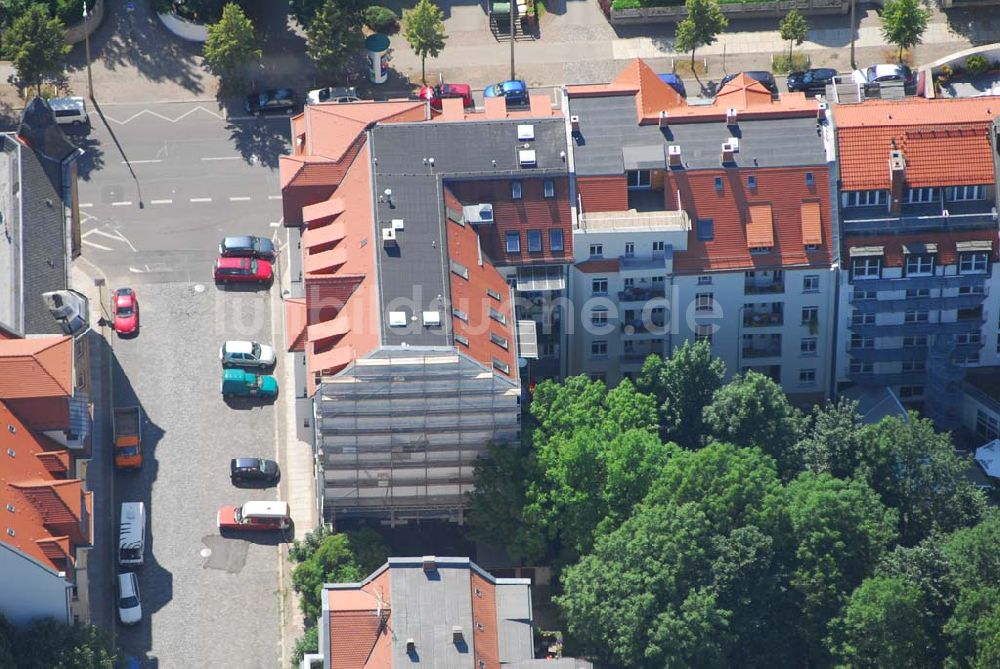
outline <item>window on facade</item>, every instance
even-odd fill
[[[928,254],[907,254],[905,268],[906,276],[930,276],[933,272],[934,259],[932,255]]]
[[[954,362],[959,365],[978,365],[980,362],[980,356],[978,352],[974,352],[976,353],[971,353],[966,356],[960,356],[955,358]]]
[[[631,277],[628,277],[623,279],[623,284],[626,289],[634,287],[635,283],[635,279]]]
[[[563,229],[554,228],[549,230],[550,244],[550,250],[553,252],[560,252],[564,251],[564,246]]]
[[[495,300],[500,300],[503,298],[499,292],[489,288],[487,288],[487,293],[489,297]]]
[[[463,335],[457,334],[454,337],[457,342],[469,348],[469,341],[467,337]]]
[[[650,279],[655,288],[656,287],[662,288],[665,281],[665,277],[661,275],[659,276],[654,276]]]
[[[813,173],[807,172],[805,175],[805,182],[806,186],[810,187],[815,185],[815,179]]]
[[[633,257],[635,254],[635,246],[634,242],[626,242],[624,246],[624,255],[627,257]]]
[[[539,230],[530,230],[527,232],[528,244],[528,249],[529,253],[538,253],[542,251],[542,232]]]
[[[813,337],[808,338],[802,338],[800,341],[800,353],[804,355],[811,356],[816,355],[817,349],[817,338]]]
[[[553,179],[545,179],[543,182],[543,194],[545,198],[554,198],[555,192]]]
[[[512,181],[511,184],[512,195],[512,199],[517,200],[522,199],[522,183],[519,181]]]
[[[665,242],[661,240],[659,241],[652,241],[652,252],[663,252],[665,249]]]
[[[651,178],[649,170],[629,170],[626,172],[628,188],[649,188],[651,185]]]
[[[696,229],[697,239],[703,241],[710,241],[714,239],[714,223],[713,219],[698,219],[696,223]]]
[[[454,260],[450,261],[450,266],[451,272],[465,279],[469,279],[469,271],[467,267],[460,263]]]
[[[908,188],[906,194],[906,203],[927,203],[932,202],[935,200],[937,192],[937,188]]]
[[[457,308],[453,308],[452,312],[455,317],[464,322],[468,322],[468,314],[463,310]]]
[[[971,332],[969,333],[961,333],[956,335],[956,343],[960,345],[963,344],[981,344],[981,332]]]
[[[608,344],[607,340],[595,340],[591,342],[591,357],[606,357],[608,352]]]
[[[518,231],[508,231],[506,234],[506,249],[507,253],[520,253],[520,236]]]
[[[1000,419],[994,414],[986,412],[977,408],[976,427],[976,435],[984,440],[991,440],[1000,438]]]
[[[959,265],[959,273],[964,274],[975,274],[986,273],[988,266],[988,254],[984,252],[973,252],[971,253],[964,253],[960,254]]]
[[[865,257],[854,258],[852,265],[852,278],[856,280],[861,279],[869,279],[880,278],[881,260],[881,256],[863,256]]]
[[[904,296],[908,299],[913,299],[926,298],[930,297],[930,289],[926,288],[919,289],[907,289]]]
[[[605,309],[597,309],[591,312],[591,324],[595,326],[604,326],[608,324],[608,311]]]
[[[716,191],[720,191],[720,193],[723,189],[723,179],[720,177],[715,177],[714,182],[714,186]]]
[[[873,373],[874,365],[872,361],[851,361],[849,368],[849,372],[852,374],[868,374]]]
[[[755,176],[751,175],[747,179],[747,184],[749,189],[754,190],[757,188],[757,181]]]
[[[860,289],[855,289],[853,292],[853,301],[877,300],[877,291],[866,290]]]
[[[976,285],[974,286],[960,286],[958,295],[982,295],[986,292],[983,285]]]
[[[807,307],[803,307],[801,311],[801,325],[808,325],[815,324],[818,320],[818,307],[809,306]]]
[[[967,185],[965,186],[954,186],[946,188],[946,198],[951,201],[960,201],[985,199],[985,187],[982,185]]]
[[[922,360],[910,360],[906,361],[903,361],[901,365],[901,371],[905,373],[918,372],[922,372],[926,371],[926,362]]]
[[[865,313],[856,311],[852,313],[852,325],[875,325],[875,313]]]
[[[903,348],[920,347],[927,347],[927,335],[904,335],[902,341]]]
[[[929,312],[925,310],[909,310],[905,312],[904,323],[924,323],[928,322]]]
[[[492,332],[491,331],[490,336],[491,342],[499,346],[504,349],[509,349],[509,344],[508,339],[496,333]]]
[[[811,385],[815,384],[816,378],[816,369],[812,368],[805,369],[801,369],[799,375],[799,381],[801,385]]]
[[[842,206],[847,207],[874,206],[887,203],[887,195],[885,190],[869,190],[867,191],[851,191],[842,193]]]
[[[709,275],[700,275],[697,279],[697,285],[712,285],[712,277]]]
[[[493,358],[492,361],[493,367],[506,374],[510,373],[509,365],[505,362],[497,358]]]
[[[855,349],[874,348],[874,338],[857,334],[852,334],[850,341],[850,348]]]
[[[695,337],[696,341],[707,341],[711,346],[713,339],[713,325],[708,325],[699,324],[695,326]]]
[[[714,301],[713,293],[696,293],[696,312],[709,312],[713,311]]]
[[[603,257],[603,244],[591,244],[589,249],[589,253],[590,257]]]
[[[490,318],[502,324],[506,325],[507,320],[505,315],[492,307],[488,309]]]
[[[900,386],[899,391],[899,398],[902,400],[914,399],[923,397],[924,393],[924,386],[913,385],[911,386]]]
[[[608,291],[608,280],[605,278],[597,278],[592,280],[592,293],[595,295],[606,295]]]

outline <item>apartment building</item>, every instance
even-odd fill
[[[539,335],[559,338],[541,328],[545,314],[532,314],[518,323],[517,296],[559,293],[572,254],[564,119],[547,98],[533,98],[528,109],[508,112],[502,99],[489,102],[484,113],[463,112],[460,100],[447,100],[440,115],[422,101],[312,105],[292,121],[294,151],[280,161],[285,217],[293,247],[292,292],[285,304],[289,350],[301,354],[301,393],[312,398],[321,505],[325,518],[348,515],[377,517],[393,522],[432,517],[460,521],[477,461],[491,443],[512,443],[519,439],[522,368],[536,363]],[[558,358],[550,346],[550,369]]]
[[[831,203],[830,169],[833,153],[820,103],[795,92],[774,99],[762,85],[742,75],[725,86],[710,104],[689,104],[640,60],[635,60],[609,85],[566,87],[571,127],[570,150],[575,179],[574,256],[570,297],[575,309],[569,373],[585,373],[612,383],[635,374],[648,354],[668,355],[683,340],[707,339],[730,373],[752,369],[772,376],[794,400],[807,404],[829,393],[835,283],[833,267],[836,203]]]
[[[959,422],[964,369],[997,365],[1000,294],[990,286],[997,268],[996,147],[995,97],[958,99],[870,101],[854,105],[834,105],[832,112],[839,157],[839,192],[842,265],[836,367],[839,382],[892,387],[904,402],[925,401],[926,412],[944,427]]]

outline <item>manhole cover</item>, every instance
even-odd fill
[[[205,290],[205,286],[202,284],[196,284],[193,289],[195,293],[203,293]]]
[[[206,548],[201,549],[200,554],[202,558],[208,558],[212,555],[212,551],[210,548],[206,547]]]

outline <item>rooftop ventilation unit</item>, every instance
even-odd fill
[[[437,568],[436,560],[436,556],[432,555],[425,555],[422,559],[422,565],[424,571],[435,571]]]
[[[660,111],[659,116],[659,122],[658,124],[660,128],[664,128],[668,126],[668,111]]]
[[[728,142],[726,142],[721,145],[721,161],[723,165],[731,164],[735,163],[735,152],[733,146]]]
[[[464,640],[463,628],[458,625],[452,627],[452,633],[453,643],[458,644],[462,643]]]
[[[535,137],[533,125],[529,124],[519,124],[517,127],[517,137],[519,141],[527,141],[534,140]]]
[[[407,319],[405,311],[389,311],[389,325],[392,327],[405,327],[407,324]]]
[[[572,115],[570,118],[571,128],[571,132],[575,134],[579,134],[581,132],[580,127],[580,117],[577,115]]]
[[[463,212],[464,218],[467,223],[480,224],[488,224],[494,222],[494,213],[492,204],[485,203],[463,206]]]
[[[43,293],[42,297],[50,313],[58,322],[64,334],[73,335],[85,330],[89,322],[89,303],[86,297],[74,290],[60,290]]]
[[[682,156],[681,147],[678,145],[668,145],[668,166],[674,168],[682,167]]]
[[[406,641],[406,649],[407,653],[415,653],[415,640],[412,638],[408,638]]]
[[[404,219],[392,219],[391,224],[393,230],[397,232],[404,230]]]
[[[728,108],[726,112],[726,124],[729,126],[733,126],[737,125],[738,121],[738,111],[734,108]]]
[[[426,326],[439,326],[441,323],[441,316],[439,311],[423,311],[422,316],[423,324]]]
[[[388,228],[383,228],[381,232],[382,236],[383,247],[387,249],[392,248],[398,248],[396,229],[392,227]]]
[[[532,167],[536,167],[536,154],[535,150],[523,149],[518,151],[519,157],[519,163],[521,168]]]

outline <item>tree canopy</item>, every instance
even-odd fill
[[[886,41],[899,47],[898,58],[901,62],[903,50],[908,49],[921,42],[922,35],[926,30],[930,14],[929,10],[925,9],[919,0],[887,0],[883,6],[881,13],[882,27],[882,35]]]
[[[686,0],[685,5],[687,13],[686,17],[678,23],[675,33],[674,47],[677,52],[691,52],[691,66],[693,72],[695,51],[699,46],[711,45],[716,41],[718,34],[728,27],[728,20],[721,11],[716,0]]]
[[[119,659],[110,636],[106,631],[91,625],[80,624],[68,625],[49,619],[38,619],[24,628],[16,628],[0,615],[0,667],[7,669],[117,669]]]
[[[64,24],[58,18],[50,18],[47,5],[37,4],[31,6],[8,26],[4,29],[0,43],[4,57],[12,62],[19,79],[26,85],[34,86],[40,95],[41,85],[47,77],[55,77],[62,73],[64,57],[69,53],[71,47],[65,43]]]
[[[808,33],[808,24],[805,18],[797,9],[793,7],[786,14],[779,24],[780,38],[789,42],[789,60],[792,56],[793,46],[802,44]]]
[[[204,59],[214,74],[224,78],[223,83],[237,72],[238,68],[261,57],[262,53],[254,26],[241,7],[234,3],[228,3],[224,7],[219,21],[208,26],[208,38],[203,47]]]
[[[420,0],[414,8],[404,13],[404,35],[411,48],[421,59],[421,82],[426,84],[425,60],[428,56],[437,57],[444,48],[447,37],[444,28],[444,12],[430,0]]]
[[[306,26],[307,43],[306,48],[307,55],[314,61],[318,70],[325,76],[334,76],[342,72],[351,57],[360,51],[364,42],[361,28],[363,20],[360,10],[352,5],[334,0],[324,0]]]

